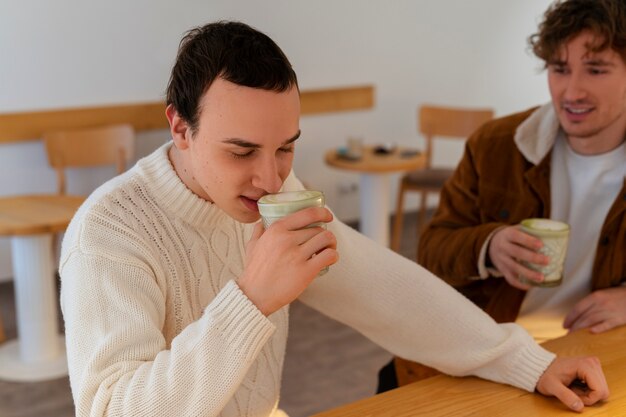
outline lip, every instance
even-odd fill
[[[594,112],[595,108],[593,107],[582,107],[570,106],[564,105],[562,109],[568,121],[575,123],[579,123],[585,120]],[[581,112],[574,112],[576,111],[583,111]]]
[[[259,199],[254,199],[243,196],[240,196],[240,199],[245,207],[250,211],[258,213],[258,209],[257,200]]]

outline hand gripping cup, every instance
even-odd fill
[[[257,201],[259,212],[262,217],[262,223],[266,229],[275,221],[287,215],[309,207],[325,207],[324,195],[321,191],[305,190],[300,191],[287,192],[265,195]],[[307,227],[321,227],[326,229],[326,223],[313,223]],[[328,267],[324,267],[318,275],[322,275],[328,271]]]
[[[522,263],[529,268],[542,273],[544,276],[544,282],[537,282],[525,279],[520,276],[520,281],[530,285],[542,287],[553,287],[561,284],[563,277],[563,267],[568,245],[569,234],[570,230],[569,225],[563,222],[548,219],[536,218],[526,219],[521,222],[521,229],[526,233],[537,237],[544,243],[539,252],[549,257],[551,262],[547,265],[540,265],[523,261]]]

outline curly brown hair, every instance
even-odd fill
[[[596,43],[587,46],[591,52],[598,52],[610,48],[617,52],[626,63],[626,1],[622,0],[556,0],[545,13],[543,22],[539,26],[539,31],[529,37],[528,41],[535,55],[544,61],[546,65],[557,56],[560,48],[583,31],[587,30],[592,32],[596,37]]]

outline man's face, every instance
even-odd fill
[[[278,192],[291,169],[295,142],[300,133],[299,126],[300,105],[298,90],[294,87],[282,93],[240,86],[218,78],[212,84],[201,99],[198,128],[192,138],[190,130],[186,132],[188,147],[182,153],[182,166],[177,167],[177,172],[187,187],[204,199],[213,202],[230,216],[241,222],[254,222],[260,218],[256,201],[265,194]]]
[[[553,104],[562,127],[566,133],[571,146],[579,153],[588,154],[604,153],[612,149],[622,141],[626,130],[626,64],[614,50],[608,49],[594,53],[587,48],[600,40],[588,31],[583,31],[563,46],[556,57],[548,64],[548,81]]]

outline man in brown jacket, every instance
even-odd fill
[[[548,9],[537,33],[529,39],[534,53],[545,62],[552,102],[548,104],[487,123],[468,140],[462,161],[442,191],[438,210],[420,239],[418,262],[460,290],[499,322],[518,321],[540,341],[582,328],[598,333],[626,324],[626,86],[626,4],[621,0],[570,0],[558,2]],[[548,258],[537,252],[542,241],[521,231],[518,225],[521,220],[534,217],[557,219],[570,224],[570,239],[562,285],[552,288],[535,287],[520,282],[519,276],[541,283],[543,275],[524,266],[521,261],[546,265]],[[397,378],[401,385],[419,378],[425,369],[401,359],[396,359]]]

